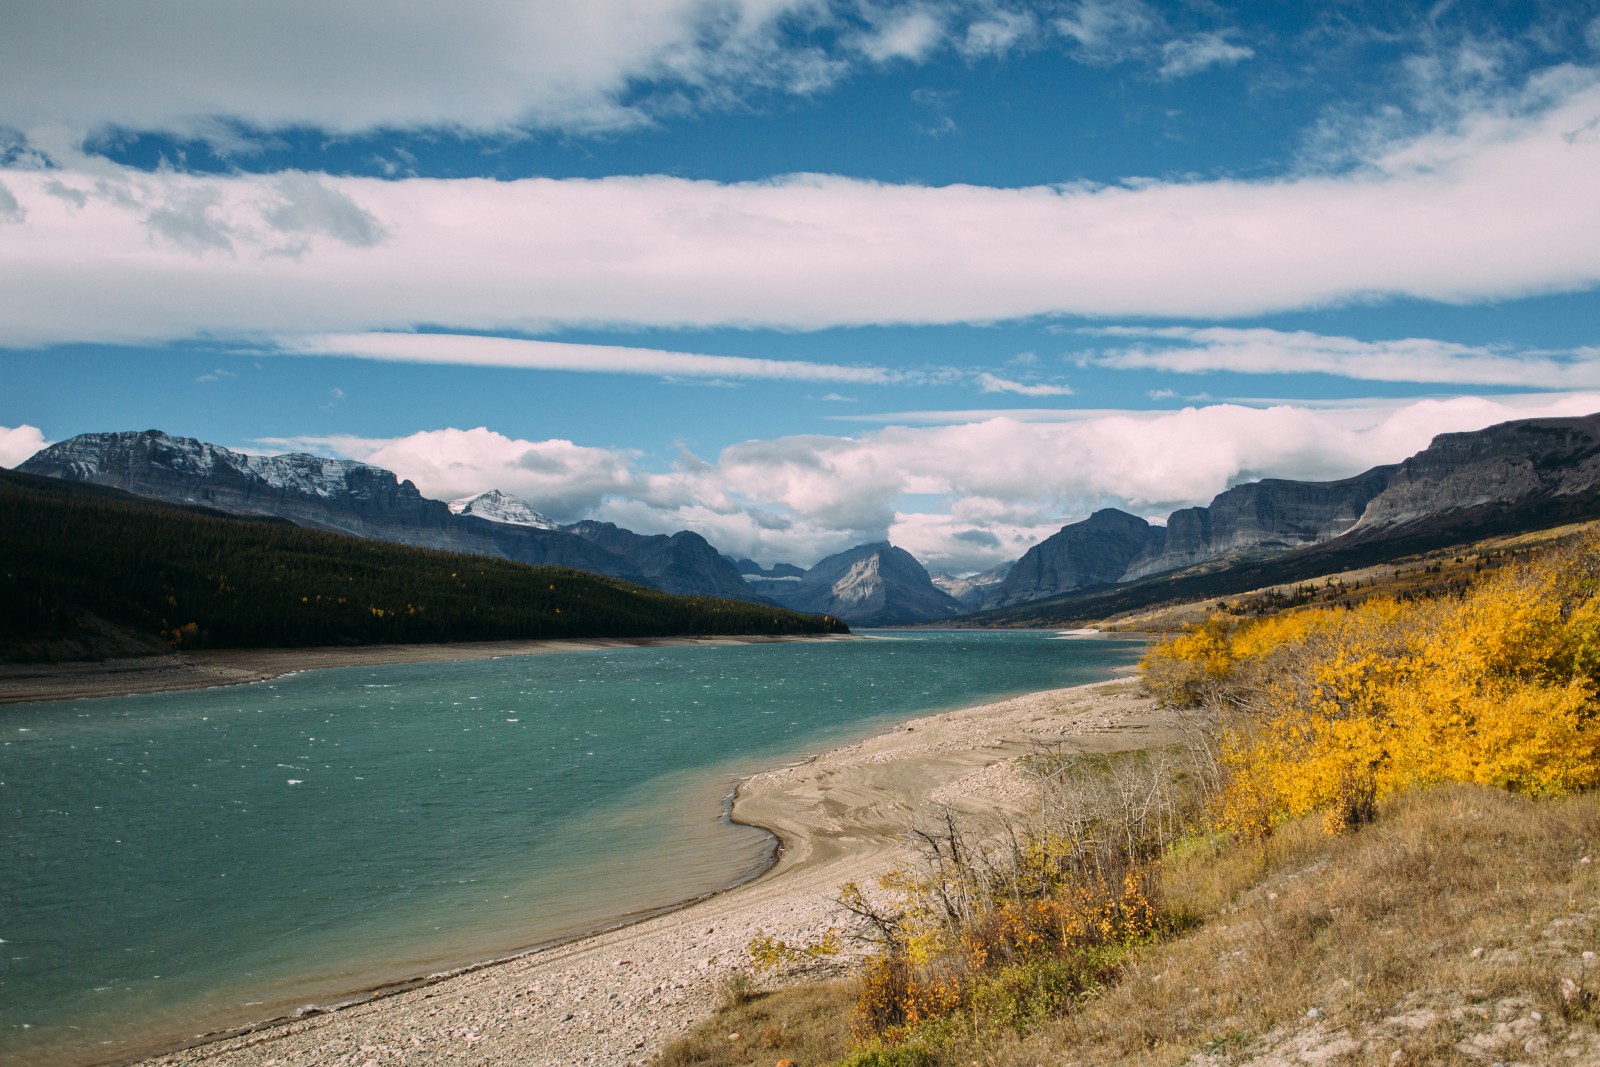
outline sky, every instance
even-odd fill
[[[8,0],[0,51],[0,466],[81,432],[158,429],[249,452],[305,451],[380,464],[442,500],[500,488],[562,522],[595,517],[649,534],[691,528],[731,555],[802,564],[862,542],[890,539],[934,569],[968,574],[1014,558],[1064,524],[1111,505],[1154,520],[1257,477],[1338,478],[1415,454],[1436,435],[1519,418],[1600,412],[1600,0],[1500,3],[1076,0],[467,0],[455,3],[282,0],[269,5],[195,0]]]

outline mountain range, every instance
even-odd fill
[[[302,454],[255,457],[196,440],[151,431],[83,434],[43,449],[17,468],[24,473],[107,486],[167,501],[207,506],[230,514],[282,518],[302,526],[414,546],[590,571],[671,592],[756,600],[733,565],[697,534],[684,532],[667,537],[637,535],[609,524],[588,522],[559,527],[522,502],[496,491],[449,503],[424,497],[413,483],[374,465]]]
[[[1332,560],[1342,554],[1382,555],[1387,545],[1395,555],[1484,535],[1600,517],[1600,415],[1507,422],[1480,431],[1437,435],[1428,448],[1398,464],[1379,466],[1352,478],[1323,482],[1270,479],[1234,486],[1207,505],[1173,512],[1163,527],[1115,509],[1101,510],[1030,548],[979,606],[987,613],[1071,594],[1167,576],[1240,567],[1282,557]]]
[[[1037,602],[1169,576],[1218,571],[1311,552],[1381,551],[1382,545],[1464,537],[1469,531],[1537,526],[1600,516],[1600,414],[1578,418],[1522,420],[1467,433],[1442,434],[1413,458],[1332,482],[1269,479],[1233,486],[1206,505],[1174,511],[1162,526],[1117,509],[1104,509],[1059,530],[1015,560],[970,577],[931,575],[909,553],[886,542],[856,546],[805,569],[787,563],[768,567],[723,556],[696,532],[643,536],[605,522],[554,523],[520,500],[495,490],[448,503],[425,498],[412,483],[373,465],[301,454],[257,457],[157,431],[84,434],[45,448],[17,469],[26,473],[109,486],[160,499],[208,506],[228,513],[285,519],[298,525],[410,545],[586,570],[677,593],[737,598],[830,615],[863,626],[934,622],[977,611],[988,621],[1005,622],[1005,611]]]

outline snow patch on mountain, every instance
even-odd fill
[[[271,489],[329,499],[352,494],[361,480],[350,475],[369,471],[392,479],[388,472],[357,461],[332,459],[301,453],[268,456],[247,454],[190,438],[176,437],[155,430],[142,433],[85,434],[42,450],[30,462],[45,461],[61,469],[49,471],[50,475],[85,482],[100,480],[100,475],[123,469],[135,469],[144,464],[195,479],[204,479],[225,472]]]
[[[558,529],[557,524],[519,499],[495,489],[477,495],[449,501],[448,508],[453,514],[474,516],[490,521],[549,530]]]

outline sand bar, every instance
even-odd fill
[[[772,829],[784,842],[776,866],[758,879],[676,911],[546,950],[435,979],[418,987],[220,1039],[145,1061],[145,1067],[307,1067],[311,1065],[464,1064],[539,1067],[639,1064],[711,1012],[727,974],[750,967],[746,947],[758,931],[795,943],[817,936],[831,927],[849,931],[849,916],[833,901],[840,883],[867,880],[910,859],[905,835],[912,826],[938,816],[944,805],[977,815],[1025,808],[1032,798],[1031,784],[1012,762],[1047,745],[1100,753],[1167,743],[1177,737],[1172,721],[1139,694],[1136,680],[1124,680],[1037,693],[908,722],[880,735],[747,780],[735,804],[735,818]]]
[[[853,640],[853,634],[818,635],[669,637],[568,639],[281,649],[204,650],[181,654],[98,661],[43,664],[0,664],[0,705],[53,700],[80,699],[197,689],[262,681],[305,670],[338,667],[473,660],[561,652],[625,648],[756,643],[798,640]]]

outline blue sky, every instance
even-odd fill
[[[352,0],[285,2],[246,11],[199,0],[142,0],[113,6],[13,0],[0,46],[0,464],[82,431],[157,428],[251,451],[309,450],[378,462],[444,498],[500,487],[563,521],[595,516],[648,532],[693,528],[734,554],[807,563],[850,544],[890,537],[936,568],[967,572],[1007,559],[1095,507],[1114,505],[1157,518],[1251,477],[1340,477],[1421,449],[1434,434],[1520,417],[1600,411],[1600,3],[1254,4],[1128,0],[546,0],[395,8],[378,19]]]

